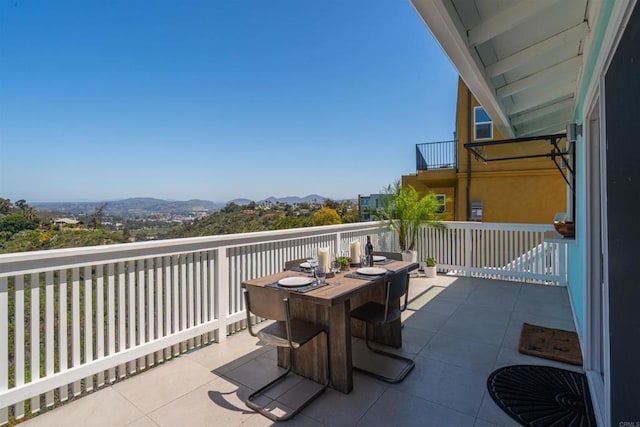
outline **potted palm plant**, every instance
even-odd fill
[[[383,200],[383,207],[376,212],[376,217],[384,222],[388,228],[397,233],[399,246],[405,261],[417,262],[416,244],[420,229],[424,226],[439,228],[446,227],[438,220],[443,216],[437,212],[440,206],[433,192],[421,196],[411,185],[403,187],[397,182],[387,187],[387,195]]]

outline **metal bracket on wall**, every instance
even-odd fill
[[[574,148],[575,144],[573,141],[569,141],[565,150],[561,149],[558,145],[561,139],[566,139],[566,134],[555,134],[539,136],[518,138],[503,140],[483,141],[464,144],[464,147],[468,150],[478,159],[487,162],[513,160],[537,158],[543,158],[547,157],[551,159],[559,170],[571,191],[575,195],[575,163]],[[511,153],[493,149],[490,147],[498,147],[507,145],[508,144],[518,144],[518,150],[514,150]],[[546,148],[540,147],[540,141],[549,141],[551,146],[550,151],[547,144]],[[497,151],[492,155],[490,151]],[[519,152],[522,154],[514,154],[514,152]],[[532,144],[538,141],[538,144]],[[557,158],[561,159],[560,163]]]

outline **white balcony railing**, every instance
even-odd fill
[[[519,224],[464,222],[446,222],[447,230],[437,230],[430,228],[423,229],[419,236],[417,251],[423,260],[427,255],[437,258],[439,271],[456,273],[461,275],[540,283],[566,284],[566,246],[557,242],[544,241],[544,232],[553,231],[553,226],[542,224]]]
[[[245,314],[240,285],[243,280],[282,271],[285,261],[305,257],[318,247],[329,247],[331,251],[347,251],[350,242],[371,236],[377,250],[397,251],[397,238],[378,223],[355,224],[92,247],[0,255],[0,425],[7,424],[10,414],[17,419],[114,382],[196,347],[224,339],[228,334],[244,327]],[[424,229],[420,236],[418,251],[420,260],[429,255],[438,258],[440,270],[468,275],[559,284],[566,282],[564,246],[541,241],[542,235],[550,226],[453,222],[444,230]]]

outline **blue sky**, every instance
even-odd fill
[[[377,192],[404,174],[415,173],[415,143],[451,139],[454,131],[457,74],[407,0],[324,0],[316,3],[304,0],[110,1],[50,1],[0,0],[0,197],[36,201],[110,200],[141,196],[183,200],[198,198],[221,202],[240,197],[257,200],[272,196],[317,194],[338,199]]]

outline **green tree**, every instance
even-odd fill
[[[27,220],[31,222],[36,221],[37,223],[38,219],[38,214],[37,210],[31,207],[26,207],[23,211],[23,215]]]
[[[97,208],[96,208],[95,212],[92,216],[89,222],[90,226],[95,230],[99,228],[101,228],[104,216],[104,211],[108,204],[109,203],[104,203]]]
[[[128,240],[131,236],[130,230],[129,229],[126,223],[125,225],[124,223],[122,231],[123,238],[127,239]]]
[[[12,208],[12,205],[10,199],[8,199],[0,198],[0,215],[5,215],[10,213]]]
[[[342,217],[342,223],[356,223],[360,222],[360,218],[359,213],[357,209],[351,209],[343,214]]]
[[[14,234],[24,230],[37,228],[38,223],[36,221],[28,219],[26,216],[19,213],[13,213],[15,214],[5,215],[0,218],[0,232],[5,232],[10,234]]]
[[[24,199],[21,199],[15,202],[15,206],[21,210],[27,209],[28,205]]]
[[[277,230],[306,227],[310,226],[310,217],[306,216],[286,216],[281,218],[271,225],[271,229]]]
[[[329,198],[325,199],[324,204],[325,207],[333,209],[337,211],[339,208],[339,203],[331,199],[327,199]]]
[[[323,207],[314,213],[311,219],[311,224],[317,226],[324,225],[328,225],[341,224],[341,219],[336,210],[328,207]]]
[[[242,209],[243,208],[233,202],[229,202],[226,206],[221,209],[220,208],[220,212],[227,213],[231,213],[236,212]]]

